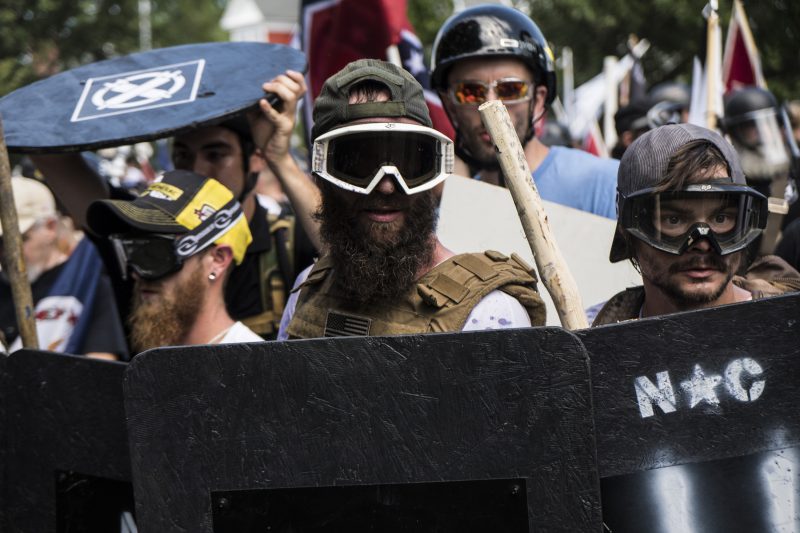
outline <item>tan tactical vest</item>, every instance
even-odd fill
[[[334,286],[332,264],[327,256],[317,262],[306,280],[301,286],[296,311],[288,328],[289,338],[311,338],[329,336],[408,334],[412,333],[460,331],[473,308],[487,295],[494,290],[500,290],[517,299],[527,309],[532,325],[543,325],[545,321],[545,307],[536,289],[537,279],[533,270],[515,254],[510,258],[498,252],[486,251],[485,253],[461,254],[444,261],[418,280],[402,300],[360,306],[350,301]]]

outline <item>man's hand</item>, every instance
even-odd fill
[[[257,147],[262,153],[270,167],[281,162],[289,155],[290,138],[294,128],[297,103],[307,90],[303,74],[289,70],[271,81],[261,85],[264,91],[278,96],[282,101],[279,111],[264,98],[259,101],[257,109],[248,114],[254,141]]]

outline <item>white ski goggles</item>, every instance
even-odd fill
[[[410,195],[428,190],[440,183],[453,171],[454,161],[453,141],[434,129],[422,126],[395,122],[389,123],[369,123],[339,128],[318,137],[314,143],[312,165],[313,173],[343,189],[363,194],[369,194],[385,175],[393,175],[406,194]]]

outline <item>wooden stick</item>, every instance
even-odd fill
[[[22,238],[19,230],[17,214],[11,181],[10,165],[3,131],[2,118],[0,118],[0,220],[3,230],[3,246],[4,262],[3,266],[10,282],[19,332],[24,348],[38,349],[38,343],[31,289],[28,282],[25,263],[22,254]]]
[[[496,147],[499,162],[519,215],[539,272],[543,282],[554,302],[562,325],[567,329],[573,330],[589,327],[576,284],[558,248],[550,229],[549,224],[538,190],[533,182],[527,161],[518,137],[505,107],[500,101],[490,101],[483,104],[478,108],[484,124]]]

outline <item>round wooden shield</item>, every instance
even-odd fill
[[[15,152],[34,153],[79,151],[126,144],[168,136],[205,124],[214,124],[251,106],[264,96],[262,84],[289,69],[303,72],[306,68],[305,55],[300,51],[278,44],[236,42],[232,43],[206,43],[163,48],[81,66],[19,89],[0,99],[0,110],[8,149]]]

